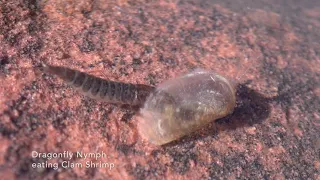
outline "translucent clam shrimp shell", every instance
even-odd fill
[[[157,86],[155,90],[148,96],[144,105],[140,112],[140,116],[138,124],[138,128],[141,135],[152,143],[158,145],[162,145],[178,139],[195,131],[207,125],[211,122],[223,117],[233,112],[236,103],[235,90],[233,83],[217,73],[200,69],[194,71],[180,77],[174,78],[163,83]]]

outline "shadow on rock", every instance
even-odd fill
[[[237,99],[236,106],[233,113],[226,117],[218,120],[215,123],[219,126],[223,126],[226,130],[231,129],[235,129],[239,127],[250,126],[254,125],[255,124],[263,122],[269,116],[270,112],[270,107],[269,103],[270,101],[269,99],[264,97],[259,93],[254,90],[249,88],[246,86],[241,84],[237,88]]]

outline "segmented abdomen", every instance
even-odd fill
[[[82,72],[64,67],[48,65],[44,65],[44,70],[48,72],[52,73],[58,76],[64,80],[69,84],[77,89],[82,93],[92,98],[101,100],[106,102],[122,104],[137,105],[142,105],[145,101],[147,97],[154,89],[154,87],[141,84],[134,84],[118,82],[102,79]]]

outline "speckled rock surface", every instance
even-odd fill
[[[279,2],[274,0],[216,1],[193,0],[179,1],[100,1],[91,1],[49,0],[45,1],[25,0],[9,0],[0,2],[0,174],[7,179],[66,179],[88,178],[101,179],[174,179],[178,178],[207,179],[320,179],[320,173],[320,75],[320,1],[295,1],[287,0]],[[89,73],[106,79],[151,85],[157,84],[198,67],[213,70],[227,77],[237,80],[238,85],[237,106],[234,113],[187,137],[161,147],[153,146],[140,137],[137,131],[138,110],[94,101],[81,95],[54,76],[37,72],[36,68],[41,62],[68,67]],[[52,153],[65,152],[105,152],[109,157],[97,160],[115,164],[113,169],[103,168],[33,168],[32,164],[46,162],[46,158],[32,158],[32,151]],[[60,164],[67,158],[54,158],[47,162]],[[72,158],[69,162],[80,163],[87,161],[81,158]]]

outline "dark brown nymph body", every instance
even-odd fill
[[[126,104],[134,106],[141,106],[145,101],[147,96],[153,91],[154,87],[141,84],[134,84],[128,83],[118,82],[107,80],[100,78],[75,70],[65,67],[48,65],[44,65],[44,71],[54,74],[58,76],[65,81],[71,86],[77,89],[81,93],[94,99],[100,100],[106,102],[120,104]]]

